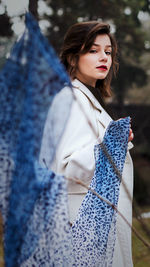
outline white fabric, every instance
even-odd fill
[[[77,178],[89,185],[93,176],[95,167],[94,150],[94,145],[102,141],[106,128],[112,119],[99,103],[86,86],[76,79],[73,82],[73,88],[76,99],[73,103],[70,116],[62,138],[57,150],[52,166],[48,166],[57,173],[65,175],[67,177]],[[117,236],[114,256],[113,267],[132,267],[131,239],[131,231],[128,225],[118,215],[117,220]],[[76,217],[78,210],[87,191],[87,190],[80,185],[69,181],[68,185],[68,189],[70,222],[73,223]],[[128,220],[131,224],[132,220],[132,205],[121,182],[119,201],[118,204],[118,208]],[[130,154],[127,151],[127,154],[123,172],[123,180],[126,184],[132,198],[133,186],[133,166]],[[85,113],[92,126],[88,125]],[[129,150],[133,146],[130,141],[128,148]],[[81,105],[84,112],[81,110],[80,105]],[[43,154],[41,158],[46,158]],[[95,131],[93,132],[92,127]],[[41,150],[43,151],[47,148]]]
[[[94,173],[95,166],[94,151],[94,145],[100,143],[102,140],[106,129],[108,125],[111,120],[110,116],[106,113],[99,103],[88,89],[78,80],[73,80],[73,88],[76,99],[73,103],[70,116],[62,138],[57,150],[56,155],[55,161],[53,162],[52,169],[58,173],[63,174],[67,177],[77,178],[85,182],[89,185],[92,177]],[[68,189],[69,193],[83,193],[88,191],[79,185],[69,181]],[[86,115],[95,131],[95,134],[88,124],[85,115],[78,104],[80,103]]]

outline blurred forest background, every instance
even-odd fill
[[[132,126],[135,138],[133,142],[134,147],[131,151],[135,167],[134,196],[135,199],[143,211],[150,211],[150,0],[60,0],[0,0],[0,69],[4,65],[5,61],[9,55],[10,50],[15,41],[23,31],[24,27],[24,18],[25,12],[29,10],[39,22],[40,27],[45,36],[47,37],[59,56],[60,49],[65,32],[71,24],[78,22],[90,20],[96,20],[108,22],[111,26],[111,31],[115,36],[117,40],[119,49],[119,55],[118,59],[120,65],[118,75],[113,81],[112,88],[113,92],[113,96],[109,105],[117,117],[131,116],[132,120]],[[135,266],[149,266],[147,265],[137,265]],[[141,256],[139,255],[139,261]]]

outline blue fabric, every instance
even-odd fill
[[[73,99],[70,81],[64,69],[53,50],[41,33],[37,24],[30,14],[26,14],[26,30],[22,37],[15,45],[0,75],[0,130],[0,209],[2,213],[4,225],[4,239],[5,263],[7,267],[28,266],[62,266],[66,267],[77,266],[105,266],[109,262],[111,266],[115,241],[115,231],[116,215],[113,209],[94,195],[89,191],[82,204],[77,219],[72,228],[69,223],[67,196],[67,183],[65,178],[52,172],[39,162],[40,149],[46,117],[49,117],[49,128],[51,133],[49,143],[49,161],[52,162],[58,144],[65,128]],[[117,206],[119,192],[119,186],[120,182],[101,146],[95,146],[96,170],[90,186],[97,192]],[[130,119],[127,118],[110,124],[106,132],[103,143],[116,164],[121,174],[127,149]],[[62,89],[64,85],[68,85],[67,96]]]
[[[81,206],[76,220],[72,228],[75,255],[78,255],[76,259],[77,266],[92,266],[96,267],[101,266],[112,266],[113,256],[116,235],[116,211],[114,211],[110,205],[100,199],[90,191],[86,195]],[[129,132],[130,118],[128,118],[117,121],[112,121],[107,128],[102,145],[95,145],[95,158],[96,164],[95,173],[91,183],[90,187],[96,191],[102,198],[107,200],[114,205],[117,206],[119,197],[119,188],[121,180],[118,176],[118,172],[116,174],[116,169],[112,165],[110,159],[107,157],[103,148],[103,146],[114,163],[121,176],[122,174],[127,148]]]
[[[27,14],[26,19],[26,28],[25,32],[21,38],[15,45],[12,50],[10,57],[7,61],[0,75],[0,130],[0,142],[1,168],[0,172],[1,176],[0,189],[0,207],[2,212],[5,225],[5,258],[6,266],[17,266],[17,262],[24,258],[21,254],[21,249],[24,243],[24,236],[26,235],[28,223],[30,216],[33,212],[34,207],[41,191],[41,182],[37,178],[35,170],[35,162],[38,160],[45,121],[49,107],[52,106],[56,95],[65,85],[71,86],[69,79],[63,67],[60,63],[54,51],[47,41],[42,35],[36,22],[31,15]],[[58,143],[68,118],[73,97],[70,86],[70,93],[65,101],[63,97],[63,114],[58,114],[57,120],[54,127],[51,119],[51,129],[53,128],[52,135],[50,142],[51,147],[50,156],[52,161]],[[60,104],[55,102],[55,111],[53,107],[53,112],[57,112],[57,108]],[[28,243],[29,251],[33,249]],[[49,174],[49,179],[51,179],[51,174]]]

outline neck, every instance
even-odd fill
[[[82,76],[81,78],[80,75],[76,75],[76,78],[81,82],[87,85],[95,88],[96,84],[96,81],[94,80],[89,80],[85,78],[85,80]]]
[[[95,88],[95,83],[88,83],[88,81],[85,81],[80,79],[76,77],[77,81],[78,80],[82,83],[88,86]]]

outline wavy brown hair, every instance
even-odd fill
[[[110,34],[110,28],[109,24],[104,23],[96,21],[87,21],[89,22],[85,22],[77,23],[71,26],[67,32],[64,38],[64,42],[61,50],[60,57],[61,62],[63,63],[71,78],[74,79],[78,63],[78,61],[80,54],[84,54],[88,52],[93,44],[96,37],[101,34],[107,34],[109,37],[111,42],[112,48],[112,65],[108,74],[106,78],[102,80],[97,80],[96,87],[99,88],[103,97],[107,97],[111,96],[111,91],[110,86],[113,74],[116,74],[118,68],[117,57],[117,44],[114,37]]]

